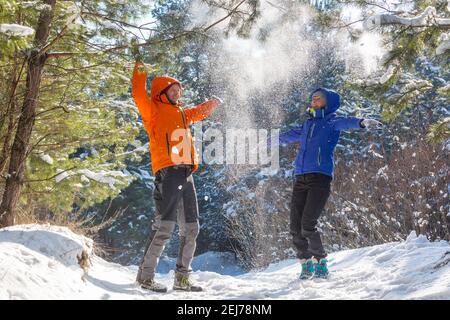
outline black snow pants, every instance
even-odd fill
[[[327,256],[323,247],[320,234],[316,227],[319,218],[324,208],[330,194],[330,189],[332,177],[318,173],[308,173],[301,175],[297,175],[294,180],[292,199],[291,203],[290,226],[290,231],[293,238],[293,243],[297,251],[297,257],[300,259],[307,259],[314,257],[319,260]]]

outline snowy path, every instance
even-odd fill
[[[92,245],[91,240],[74,234],[66,228],[32,225],[14,227],[0,230],[0,299],[176,299],[450,299],[450,245],[445,241],[431,243],[423,236],[410,235],[406,241],[334,253],[330,257],[331,276],[329,280],[322,279],[302,281],[297,280],[299,265],[295,260],[289,260],[273,265],[261,272],[253,272],[234,277],[221,275],[213,272],[195,272],[192,277],[207,290],[201,293],[193,293],[175,292],[170,289],[167,294],[148,293],[138,288],[134,282],[137,267],[126,267],[107,262],[97,257],[92,258],[93,265],[85,282],[81,280],[82,272],[76,261],[76,255],[83,247],[89,249]],[[173,272],[158,275],[158,279],[170,288],[172,284]]]

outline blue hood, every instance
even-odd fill
[[[327,103],[323,114],[327,115],[335,112],[339,109],[340,105],[340,95],[336,92],[330,89],[324,88],[318,88],[312,92],[311,97],[310,95],[310,100],[312,99],[312,95],[317,92],[320,91],[324,93],[326,97]]]

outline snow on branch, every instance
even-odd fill
[[[34,1],[23,1],[18,4],[23,8],[29,9],[33,9],[39,11],[45,11],[43,10],[51,11],[52,9],[52,7],[51,6],[47,4],[41,3],[41,1],[36,0]]]
[[[101,170],[98,172],[94,172],[88,169],[80,169],[77,174],[81,174],[92,180],[96,181],[103,184],[108,184],[112,189],[114,186],[114,184],[119,182],[118,178],[125,178],[128,176],[127,175],[120,171],[109,171]]]
[[[415,27],[425,27],[435,25],[441,27],[450,27],[450,18],[438,18],[437,16],[436,7],[429,6],[419,15],[414,17],[403,17],[398,15],[392,14],[380,14],[372,16],[366,19],[364,23],[364,27],[369,30],[373,29],[380,26],[391,25],[401,25]]]
[[[130,151],[125,152],[117,155],[118,157],[132,154],[148,152],[149,148],[149,144],[147,141],[147,143],[141,146],[137,147],[134,149]]]
[[[6,34],[7,36],[24,37],[34,34],[35,30],[29,27],[21,25],[15,24],[0,24],[0,33]]]
[[[110,188],[114,188],[116,183],[119,183],[128,177],[130,175],[120,171],[109,171],[101,170],[97,172],[92,171],[88,169],[80,169],[75,171],[71,170],[65,170],[57,169],[57,174],[55,177],[56,183],[60,182],[75,175],[81,175],[81,180],[84,182],[88,182],[89,180],[93,180],[100,183],[104,184],[108,184]]]
[[[445,33],[440,36],[440,43],[436,49],[436,53],[437,55],[441,55],[445,53],[448,50],[450,50],[450,33]]]
[[[445,96],[450,96],[450,84],[448,84],[444,86],[437,89],[437,93],[440,95]]]
[[[429,81],[421,79],[402,79],[402,81],[399,81],[401,85],[403,85],[400,90],[400,93],[405,94],[417,91],[418,92],[422,90],[425,90],[433,88],[433,84]]]
[[[368,78],[356,80],[355,84],[366,86],[374,86],[383,85],[389,81],[398,71],[399,67],[397,65],[391,64],[384,72],[378,71]]]
[[[78,19],[79,20],[81,16],[81,11],[78,6],[74,3],[67,9],[67,12],[69,15],[66,22],[67,28],[72,29],[74,29],[78,27],[79,25]]]

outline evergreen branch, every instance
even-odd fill
[[[207,31],[228,18],[235,13],[236,13],[237,9],[247,0],[242,0],[239,4],[234,7],[227,15],[203,29],[203,31]]]
[[[237,12],[239,7],[248,0],[243,0],[235,6],[229,13],[220,19],[214,22],[208,26],[199,30],[195,28],[191,30],[187,30],[180,33],[167,38],[160,39],[156,39],[137,44],[134,46],[139,47],[160,44],[166,42],[174,41],[179,39],[193,34],[196,34],[200,31],[206,32],[212,28],[225,20]],[[99,52],[104,54],[122,50],[130,48],[130,44],[121,45],[107,48],[102,46],[98,44],[94,44],[90,43],[89,45],[95,48],[93,52],[61,52],[47,53],[47,59],[51,58],[70,57],[76,55],[98,54]],[[143,28],[113,19],[107,18],[118,23],[121,23],[127,26],[133,27],[139,29],[155,31],[155,30],[147,28]],[[92,15],[98,16],[106,19],[106,17],[102,15],[92,13]]]
[[[233,9],[234,8],[225,7],[227,6],[218,3],[214,1],[206,1],[204,2],[210,6],[211,6],[222,9],[226,11],[232,11]],[[236,10],[234,10],[234,13],[237,13],[249,16],[251,15],[247,12]],[[283,10],[283,8],[279,7],[277,8]],[[265,2],[267,2],[270,4],[268,1]],[[274,5],[272,4],[274,6],[276,5]]]
[[[103,62],[86,66],[77,68],[65,68],[61,66],[50,64],[46,64],[49,66],[54,67],[54,68],[63,70],[68,73],[78,72],[79,71],[83,71],[87,69],[95,68],[97,67],[111,64],[111,61],[106,61],[104,62]]]
[[[275,4],[267,0],[266,0],[266,4],[267,3],[271,6],[284,12],[288,12],[288,9],[285,8]]]
[[[48,178],[40,179],[27,180],[23,180],[24,183],[39,182],[48,181],[53,179],[65,172],[72,170],[78,167],[74,166],[74,167],[64,170]]]
[[[81,14],[84,15],[88,15],[96,17],[122,25],[128,27],[141,30],[152,31],[157,31],[157,29],[149,28],[143,26],[150,24],[154,24],[155,22],[146,23],[140,26],[134,25],[127,22],[126,22],[111,18],[105,15],[88,11],[82,11]]]
[[[352,25],[356,24],[356,23],[365,21],[365,19],[360,19],[358,20],[357,20],[350,22],[346,24],[342,24],[338,26],[334,27],[335,28],[340,29],[347,28]]]
[[[38,146],[43,147],[53,147],[57,146],[58,147],[62,147],[66,146],[70,144],[74,144],[86,142],[88,141],[89,142],[97,141],[99,139],[112,136],[111,135],[111,133],[107,133],[109,134],[97,135],[90,137],[81,138],[76,140],[68,140],[55,143],[41,144]],[[49,149],[47,150],[51,150],[53,149]]]
[[[87,53],[83,52],[54,52],[52,53],[48,53],[47,56],[48,59],[55,58],[67,57],[71,57],[75,55],[83,55]]]
[[[436,8],[429,6],[424,10],[421,14],[414,17],[403,17],[393,14],[383,14],[375,15],[370,17],[366,20],[365,25],[366,29],[372,29],[377,26],[396,25],[401,25],[413,27],[423,27],[436,26],[443,29],[447,29],[450,28],[450,18],[438,18],[436,15]]]
[[[37,142],[30,147],[26,153],[25,158],[27,158],[32,151],[39,145],[39,143],[49,136],[53,135],[51,134],[53,133],[48,133],[46,134],[40,138],[39,138]]]
[[[387,12],[398,14],[403,13],[403,11],[395,11],[383,6],[378,3],[366,1],[360,1],[362,0],[356,1],[347,1],[337,0],[338,3],[345,4],[354,4],[361,5],[372,6],[377,7]]]
[[[69,113],[69,109],[68,111],[64,106],[58,106],[47,110],[45,110],[36,114],[36,117],[45,113],[47,113],[57,109],[63,109],[65,113]]]
[[[88,52],[63,52],[51,53],[47,54],[47,58],[52,58],[67,57],[83,55],[97,55],[101,53],[105,54],[130,48],[129,44],[112,47],[103,47],[98,44],[91,44],[90,45],[95,48],[96,51]],[[190,31],[185,31],[179,34],[169,38],[159,39],[149,41],[138,44],[136,44],[137,47],[141,47],[173,41],[186,36],[197,33],[194,29],[193,31],[189,30]]]
[[[11,106],[16,95],[17,88],[21,78],[24,68],[25,68],[26,60],[23,60],[22,64],[16,78],[13,82],[11,91],[10,98],[6,106],[6,111],[5,113],[1,115],[0,126],[0,131],[3,127],[4,123],[6,119],[6,115],[10,112]]]
[[[40,50],[40,53],[46,53],[57,41],[63,37],[64,37],[66,30],[67,32],[68,26],[69,25],[65,25],[61,31],[47,44]],[[48,59],[48,56],[47,57]]]

